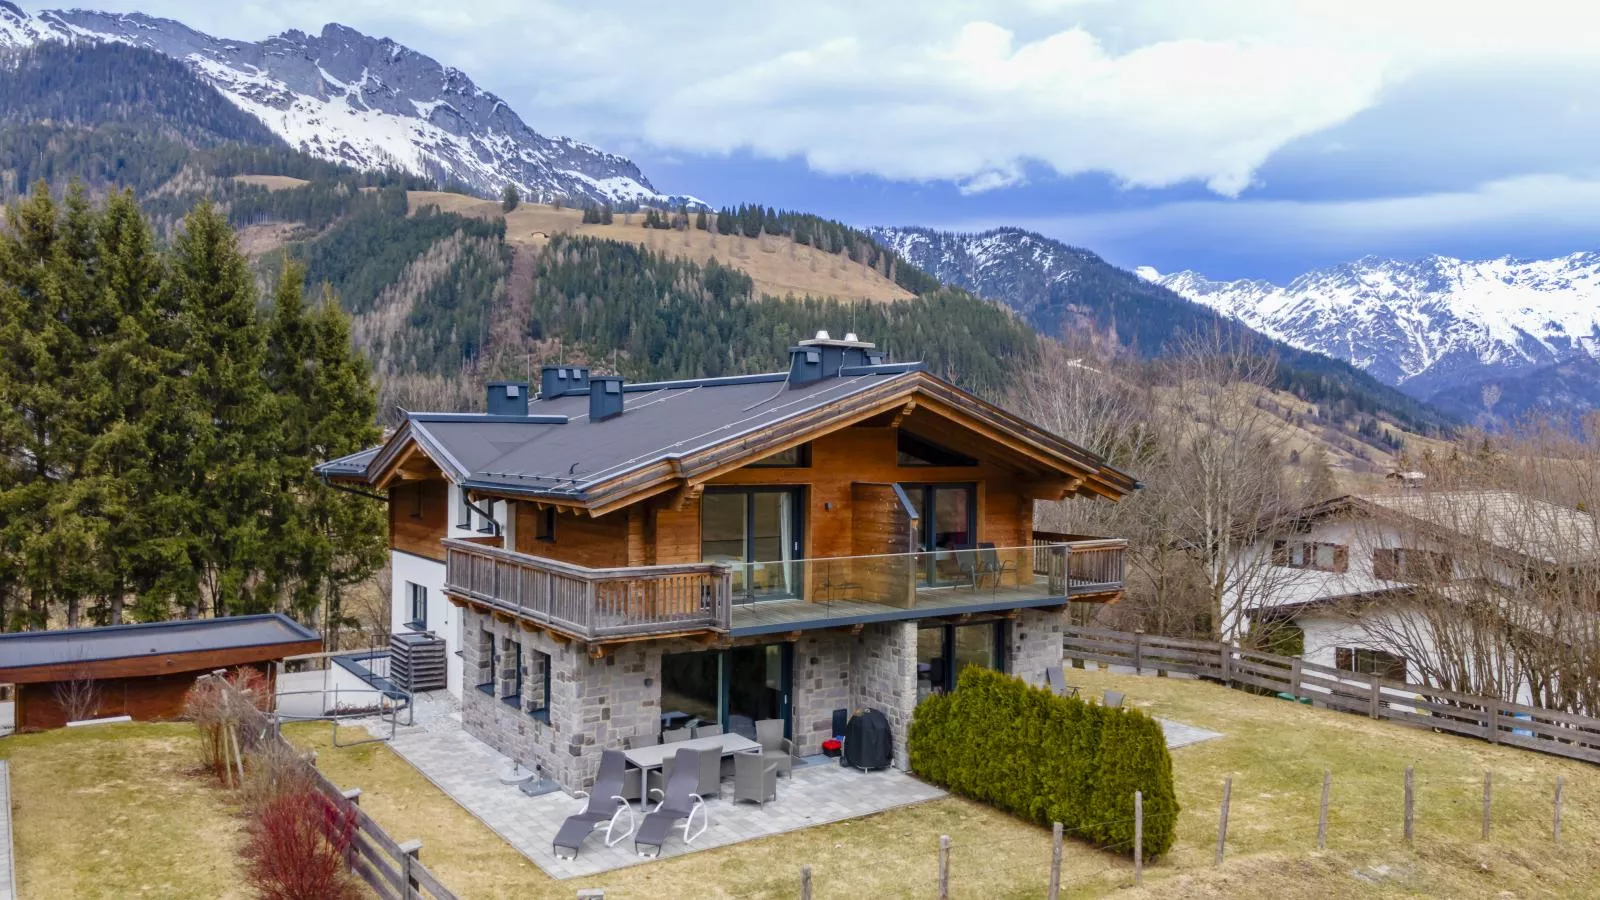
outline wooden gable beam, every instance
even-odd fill
[[[913,399],[907,402],[894,416],[890,424],[891,428],[899,428],[904,420],[917,408],[917,401]]]
[[[1084,484],[1082,477],[1068,479],[1051,479],[1022,482],[1021,489],[1024,497],[1031,500],[1061,501],[1079,490]]]

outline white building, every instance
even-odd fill
[[[1553,567],[1596,564],[1596,521],[1587,513],[1505,491],[1427,492],[1414,487],[1376,496],[1346,496],[1310,506],[1281,521],[1255,542],[1241,568],[1263,572],[1232,597],[1233,616],[1248,618],[1247,630],[1258,629],[1273,648],[1316,664],[1417,683],[1440,683],[1442,673],[1455,672],[1471,683],[1507,685],[1516,700],[1532,702],[1529,686],[1497,635],[1483,633],[1487,627],[1549,636],[1553,630],[1526,601],[1526,580]]]

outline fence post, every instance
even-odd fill
[[[1136,675],[1142,675],[1142,640],[1144,632],[1142,628],[1136,628],[1134,635],[1134,665]]]
[[[352,804],[359,806],[362,789],[358,788],[351,788],[346,790],[342,791],[342,796]]]
[[[1134,858],[1134,877],[1135,885],[1142,884],[1143,855],[1142,850],[1143,821],[1142,804],[1142,792],[1136,790],[1134,794],[1134,840],[1133,844]]]
[[[812,868],[809,864],[800,866],[800,896],[801,900],[812,900]]]
[[[1290,693],[1293,697],[1298,698],[1300,694],[1300,689],[1302,673],[1302,660],[1298,658],[1293,660],[1291,667]]]
[[[1319,851],[1326,849],[1326,842],[1329,805],[1331,789],[1331,771],[1325,769],[1322,787],[1318,822],[1317,847]]]
[[[938,862],[938,900],[949,900],[949,870],[950,836],[941,834],[939,845]]]
[[[1553,838],[1556,844],[1560,844],[1562,820],[1562,804],[1564,789],[1564,776],[1558,775],[1556,779],[1554,799]]]
[[[1486,712],[1486,720],[1487,740],[1492,744],[1499,744],[1499,713],[1498,701],[1491,701]]]
[[[1217,843],[1215,855],[1215,864],[1219,865],[1223,862],[1231,797],[1231,776],[1227,776],[1224,782],[1224,789],[1219,820]]]
[[[1228,644],[1223,643],[1219,645],[1220,667],[1221,678],[1225,685],[1230,688],[1232,687],[1231,667],[1231,651]]]
[[[1490,837],[1491,823],[1492,793],[1492,776],[1490,770],[1485,770],[1483,780],[1482,816],[1481,835],[1482,841],[1488,841]]]
[[[1408,845],[1412,843],[1413,837],[1414,789],[1414,768],[1409,766],[1405,768],[1404,787],[1404,840]]]
[[[422,845],[422,841],[414,839],[400,843],[398,847],[402,855],[400,861],[402,865],[402,882],[400,886],[400,896],[406,900],[410,900],[413,896],[420,897],[420,884],[413,874],[413,866],[417,863]]]
[[[1369,699],[1369,716],[1374,719],[1379,719],[1381,691],[1381,685],[1375,677],[1369,676],[1370,680]]]
[[[1059,900],[1061,865],[1063,846],[1063,826],[1061,822],[1054,822],[1052,830],[1052,853],[1049,884],[1048,889],[1048,900]]]

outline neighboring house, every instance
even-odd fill
[[[1600,544],[1592,515],[1507,491],[1424,491],[1417,480],[1399,490],[1375,496],[1347,496],[1308,506],[1274,524],[1252,547],[1244,565],[1269,564],[1272,576],[1258,579],[1259,596],[1234,596],[1233,607],[1249,617],[1270,646],[1313,663],[1398,680],[1437,683],[1440,671],[1495,672],[1513,662],[1483,648],[1504,647],[1500,635],[1469,633],[1482,628],[1549,632],[1530,608],[1529,581],[1565,567],[1595,565]],[[1532,700],[1524,683],[1513,690],[1524,703]],[[1494,680],[1502,684],[1520,679],[1512,675]],[[1468,608],[1478,610],[1478,619],[1468,619]]]
[[[1062,658],[1061,618],[1067,601],[1113,601],[1122,589],[1124,542],[1034,533],[1034,502],[1078,496],[1117,500],[1137,484],[1094,455],[942,380],[915,364],[886,364],[872,344],[819,337],[792,348],[787,372],[633,385],[577,367],[544,367],[536,400],[521,382],[492,383],[487,414],[412,413],[383,446],[318,467],[329,480],[387,491],[390,511],[395,627],[432,630],[449,643],[449,687],[461,696],[466,730],[571,789],[591,781],[601,749],[695,719],[750,734],[757,719],[783,719],[801,754],[814,754],[833,732],[833,712],[876,706],[890,718],[898,763],[904,766],[906,729],[919,695],[953,689],[957,670],[968,663],[1001,668],[1036,681]]]

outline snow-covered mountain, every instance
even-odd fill
[[[515,184],[524,196],[542,198],[557,196],[615,202],[677,202],[658,193],[632,161],[571,139],[546,137],[532,130],[501,98],[478,88],[466,74],[389,40],[373,38],[344,26],[329,23],[317,36],[292,30],[256,43],[213,38],[175,21],[138,14],[116,14],[79,10],[50,10],[31,15],[4,0],[0,0],[0,51],[48,40],[105,40],[141,46],[181,60],[236,105],[257,117],[288,143],[315,156],[365,169],[393,166],[440,181],[456,181],[485,196],[497,196],[507,183]]]
[[[1600,253],[1581,253],[1549,260],[1498,259],[1475,261],[1436,256],[1407,261],[1371,257],[1305,274],[1282,286],[1264,281],[1212,281],[1191,271],[1164,276],[1144,268],[1141,276],[1289,344],[1341,358],[1423,399],[1472,395],[1500,397],[1519,382],[1542,381],[1547,395],[1551,377],[1565,371],[1590,372],[1587,362],[1600,353]],[[1556,395],[1588,397],[1588,406],[1600,405],[1600,385],[1571,384]],[[1469,389],[1479,384],[1494,388],[1487,394]]]

